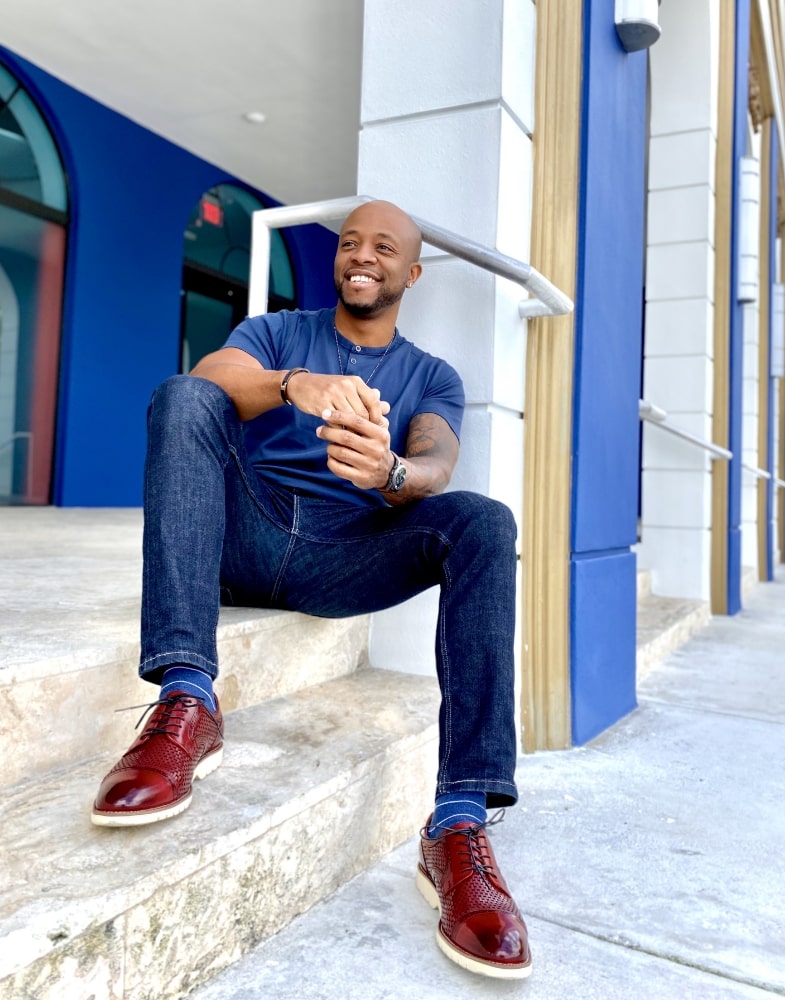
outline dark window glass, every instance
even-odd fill
[[[50,503],[60,348],[62,299],[66,241],[67,183],[55,142],[33,101],[11,74],[0,65],[0,504],[43,504]]]
[[[252,213],[265,206],[253,195],[233,185],[219,185],[205,193],[193,211],[185,232],[183,286],[181,370],[188,371],[205,355],[222,347],[231,331],[247,315]],[[279,232],[272,230],[269,305],[270,311],[296,307],[296,297],[292,267],[283,238]]]
[[[47,504],[50,498],[60,340],[62,294],[65,251],[65,227],[0,204],[0,504],[18,503]]]
[[[0,189],[63,212],[67,209],[67,189],[61,160],[53,139],[34,102],[7,71],[0,65]]]

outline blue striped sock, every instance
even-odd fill
[[[486,803],[486,796],[484,792],[456,792],[437,796],[435,808],[428,831],[428,837],[435,838],[443,829],[451,827],[458,823],[467,822],[480,825],[487,820]]]
[[[204,672],[192,666],[176,665],[165,669],[163,676],[160,695],[161,700],[174,692],[182,692],[203,700],[210,709],[215,712],[217,707],[213,690],[212,678]]]

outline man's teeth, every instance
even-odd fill
[[[364,275],[354,275],[349,278],[351,283],[374,283],[377,279]]]

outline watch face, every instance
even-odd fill
[[[406,475],[406,467],[399,463],[392,473],[390,490],[394,492],[400,491],[405,481]]]

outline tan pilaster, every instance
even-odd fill
[[[734,100],[735,94],[735,0],[722,0],[720,32],[718,122],[716,173],[714,350],[713,441],[726,448],[729,443],[730,375],[731,234]],[[728,532],[729,511],[728,506],[729,470],[727,462],[713,462],[712,488],[711,577],[711,609],[714,614],[727,614]]]
[[[574,316],[530,321],[527,338],[523,536],[523,672],[522,713],[524,750],[565,748],[571,744],[569,618],[570,494],[571,476]],[[582,3],[577,0],[538,0],[531,262],[570,297],[575,297],[577,233],[582,53]]]
[[[770,243],[772,119],[767,117],[761,125],[761,188],[760,211],[758,324],[759,335],[758,348],[758,468],[768,469],[768,447],[770,428],[770,353],[769,348],[771,336],[770,320],[771,288],[769,278],[771,264]],[[769,542],[768,529],[769,515],[767,504],[770,485],[767,480],[757,479],[757,518],[758,578],[762,581],[768,580]]]

